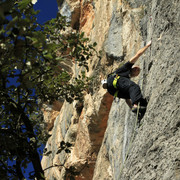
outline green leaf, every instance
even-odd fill
[[[62,152],[62,149],[57,149],[59,150],[55,153],[58,154]]]
[[[49,53],[43,56],[48,59],[53,59],[53,57],[51,53]]]
[[[19,9],[22,10],[26,8],[31,2],[31,0],[23,0],[19,2],[18,5]]]
[[[67,153],[71,153],[72,152],[68,149],[65,149],[66,154]]]
[[[84,37],[84,33],[83,31],[80,35],[80,38],[83,38]]]
[[[95,41],[93,44],[93,47],[97,46],[97,43]]]
[[[74,180],[76,179],[72,176],[70,176],[70,180]]]
[[[22,166],[25,170],[27,167],[27,163],[29,162],[25,159],[22,163]]]
[[[45,177],[43,173],[40,173],[41,176],[44,180]]]
[[[8,30],[13,27],[15,27],[13,26],[17,23],[18,19],[18,16],[15,17],[9,22],[7,26],[7,30]]]
[[[71,143],[67,142],[66,145],[67,147],[71,147],[73,145]]]
[[[49,151],[44,154],[43,153],[44,156],[48,156],[53,153],[51,152],[53,151]]]
[[[55,60],[60,61],[62,61],[65,60],[61,57],[56,57]]]

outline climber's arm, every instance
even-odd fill
[[[125,99],[125,100],[127,104],[130,108],[131,110],[132,106],[132,103],[130,99]]]
[[[134,64],[138,59],[146,50],[151,44],[151,40],[147,45],[138,51],[135,56],[131,58],[129,62],[132,64]]]

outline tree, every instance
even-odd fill
[[[26,168],[28,163],[32,162],[34,169],[34,174],[30,178],[44,179],[44,172],[41,166],[38,150],[42,143],[45,143],[48,137],[42,126],[43,122],[43,117],[40,108],[40,102],[52,102],[60,97],[65,99],[70,103],[75,99],[81,99],[83,90],[87,88],[89,79],[85,77],[85,70],[88,70],[87,63],[88,59],[92,57],[96,43],[92,44],[88,44],[88,39],[84,38],[84,34],[71,31],[66,31],[70,28],[66,18],[58,14],[56,18],[49,21],[43,25],[37,23],[36,16],[38,12],[33,9],[33,5],[30,0],[1,0],[0,5],[0,103],[0,147],[0,178],[15,179],[24,179],[22,167]],[[75,63],[81,67],[84,71],[81,76],[72,79],[72,74],[70,69],[66,63]],[[10,83],[12,78],[16,83]]]

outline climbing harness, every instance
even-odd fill
[[[116,90],[117,88],[117,82],[120,77],[120,75],[119,77],[117,73],[116,76],[113,81],[113,86]],[[117,97],[118,93],[118,90],[117,90],[114,95],[114,97]]]
[[[116,90],[117,88],[117,82],[120,77],[121,76],[117,76],[119,75],[117,74],[113,81],[113,85]]]
[[[118,91],[119,93],[118,89],[114,94],[114,97],[117,97],[118,95]]]

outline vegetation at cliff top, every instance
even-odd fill
[[[1,104],[0,109],[0,147],[0,179],[23,179],[24,175],[23,168],[26,169],[28,163],[32,162],[34,169],[29,178],[44,179],[44,172],[41,166],[38,150],[42,143],[45,143],[48,137],[43,126],[43,117],[39,107],[42,102],[52,102],[53,100],[61,98],[71,102],[75,99],[81,99],[83,90],[87,88],[88,80],[84,73],[76,78],[72,78],[72,74],[67,65],[67,61],[71,66],[74,62],[85,70],[88,70],[87,64],[87,60],[92,57],[96,43],[89,44],[83,33],[79,34],[72,31],[68,31],[69,25],[64,17],[58,14],[56,18],[49,21],[42,25],[37,23],[36,16],[38,12],[33,9],[33,5],[30,0],[1,0],[0,5],[0,100]]]

